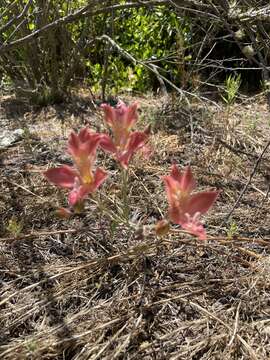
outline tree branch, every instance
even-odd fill
[[[33,1],[34,0],[29,0],[22,11],[18,16],[16,16],[10,20],[3,26],[0,29],[0,33],[2,33],[12,26],[15,23],[21,20],[26,14],[29,8]]]
[[[51,29],[60,25],[70,23],[78,19],[83,18],[87,16],[93,16],[108,12],[126,9],[136,8],[150,6],[154,6],[167,5],[169,2],[169,0],[148,0],[150,1],[136,2],[132,2],[124,4],[119,4],[111,6],[103,7],[99,9],[95,10],[92,9],[93,3],[89,4],[86,6],[73,13],[58,19],[46,25],[41,28],[34,31],[28,35],[9,43],[4,43],[0,48],[0,54],[1,54],[12,48],[32,40],[33,39],[38,37],[45,32]]]

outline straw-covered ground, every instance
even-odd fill
[[[71,162],[66,150],[66,141],[71,129],[78,129],[86,125],[99,131],[105,130],[101,113],[86,96],[75,98],[69,104],[37,109],[33,109],[7,96],[1,99],[0,129],[24,129],[23,138],[11,147],[1,151],[0,200],[0,271],[1,287],[0,348],[1,360],[34,359],[92,359],[193,359],[270,359],[270,204],[268,195],[270,176],[270,148],[266,148],[270,135],[269,113],[262,97],[253,97],[228,108],[194,102],[188,107],[176,99],[138,98],[141,107],[138,128],[142,129],[150,122],[152,126],[150,145],[153,151],[151,157],[145,160],[142,155],[136,156],[130,168],[129,187],[130,224],[124,221],[122,212],[121,191],[121,175],[117,164],[100,150],[97,163],[110,171],[110,176],[94,198],[87,200],[85,213],[68,220],[55,217],[55,208],[66,205],[66,192],[48,184],[41,173],[49,167]],[[191,164],[200,189],[216,188],[222,191],[214,207],[205,218],[208,239],[205,243],[195,239],[176,226],[164,238],[156,238],[151,226],[167,213],[167,202],[161,176],[167,174],[174,160],[181,167]]]

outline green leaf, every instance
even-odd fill
[[[32,21],[31,23],[28,23],[28,27],[30,31],[31,29],[31,31],[35,29],[35,25]]]

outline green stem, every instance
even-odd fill
[[[129,222],[129,215],[130,209],[128,199],[128,174],[128,169],[122,169],[121,173],[122,177],[122,185],[121,194],[123,205],[123,214],[126,221]]]

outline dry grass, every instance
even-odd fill
[[[270,271],[270,215],[268,199],[270,158],[268,151],[262,160],[251,183],[229,221],[224,220],[247,182],[256,160],[269,138],[270,132],[266,105],[259,99],[252,99],[231,108],[232,127],[226,132],[224,128],[224,109],[204,108],[196,103],[187,111],[181,105],[145,97],[140,99],[142,110],[140,128],[150,121],[153,127],[152,146],[156,151],[147,162],[138,156],[132,164],[129,190],[132,225],[125,224],[121,213],[120,188],[117,184],[119,176],[116,164],[106,156],[100,154],[98,162],[111,171],[111,176],[99,194],[107,211],[99,212],[95,200],[88,200],[86,213],[71,220],[58,220],[52,210],[65,204],[65,194],[46,183],[41,174],[48,166],[70,161],[64,150],[69,130],[89,124],[95,129],[102,130],[101,115],[95,111],[87,100],[77,100],[67,106],[49,107],[39,111],[16,103],[9,98],[3,99],[0,115],[1,127],[15,128],[22,127],[26,130],[24,139],[1,154],[0,238],[1,319],[0,346],[1,360],[34,359],[150,359],[270,359],[270,319],[269,315]],[[174,226],[170,235],[160,240],[154,237],[150,227],[166,213],[167,206],[160,175],[166,174],[173,160],[182,165],[191,163],[201,188],[217,187],[223,190],[216,205],[207,218],[208,242],[200,243]]]

